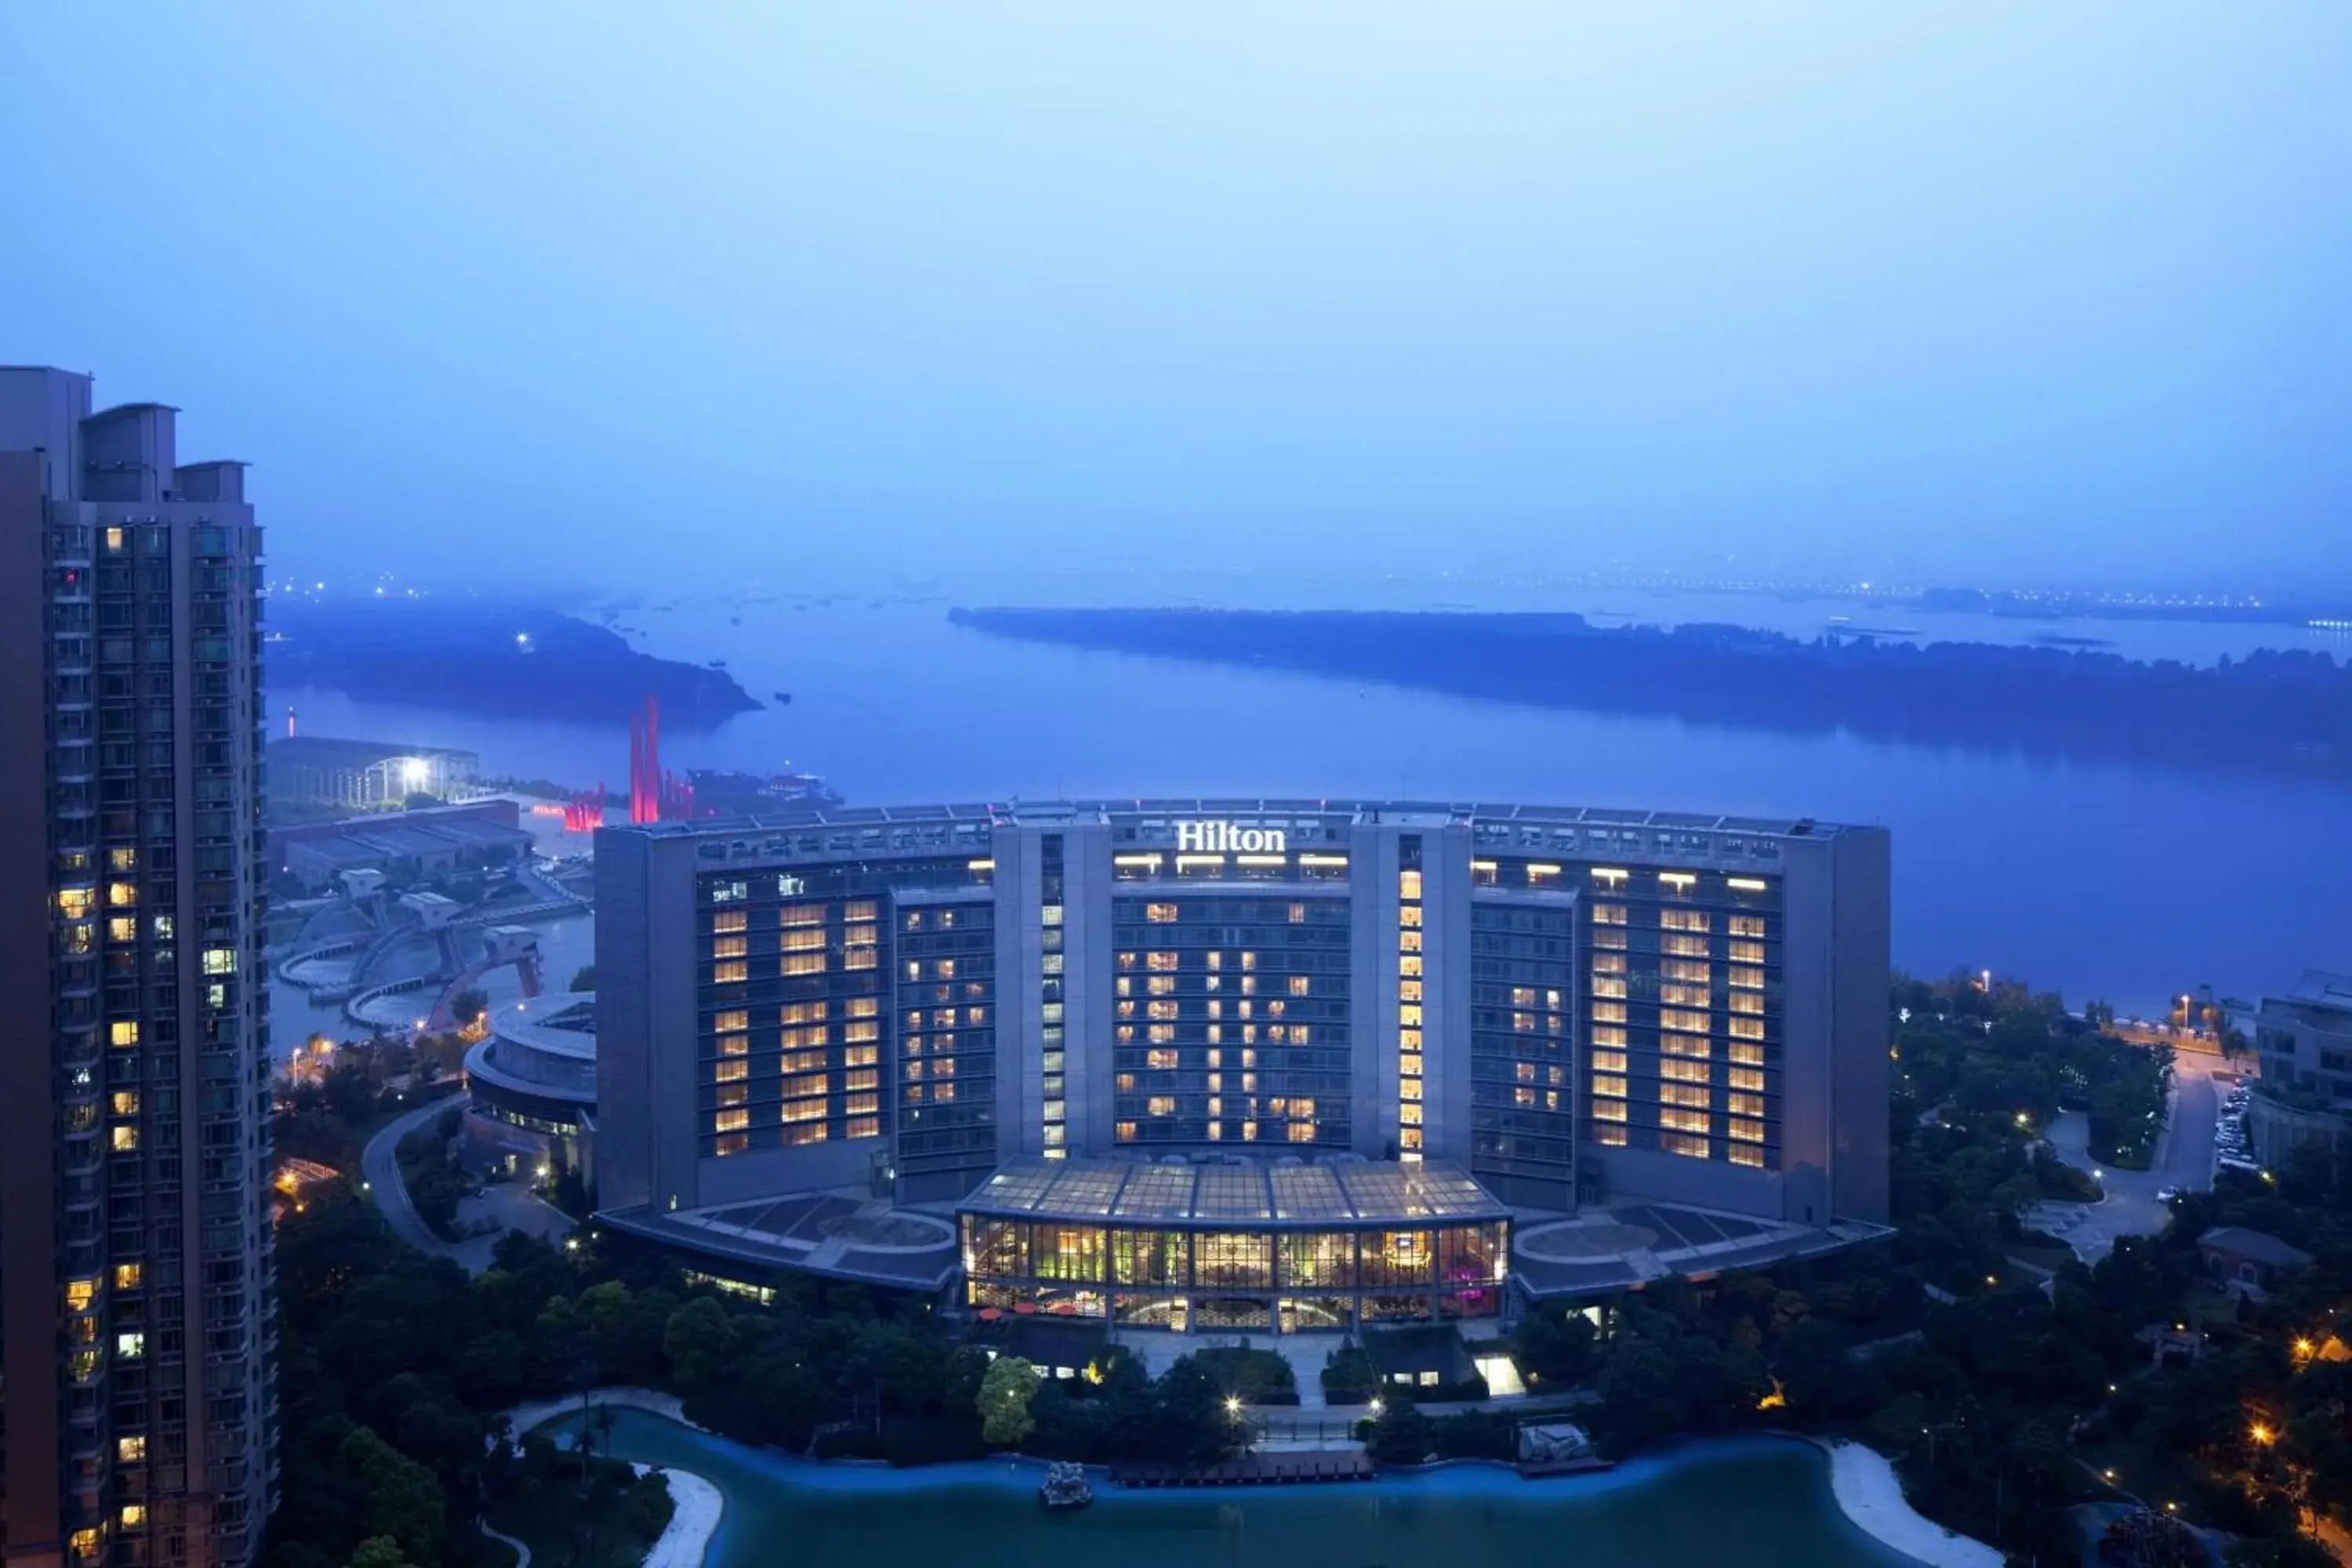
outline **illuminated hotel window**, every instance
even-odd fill
[[[1627,1144],[1628,1137],[1627,1129],[1621,1125],[1601,1125],[1593,1130],[1595,1142],[1603,1146],[1622,1147]]]
[[[715,1157],[723,1158],[740,1153],[749,1149],[748,1134],[737,1133],[720,1137],[716,1142],[713,1152]]]
[[[134,1020],[116,1020],[110,1025],[110,1038],[112,1045],[118,1047],[127,1047],[138,1045],[140,1038],[140,1024]]]
[[[1736,1164],[1761,1169],[1766,1163],[1763,1150],[1751,1144],[1733,1143],[1727,1150],[1729,1161]]]
[[[1661,939],[1661,951],[1667,954],[1683,957],[1704,958],[1709,955],[1708,938],[1678,934],[1667,934]]]
[[[1762,1142],[1765,1138],[1765,1129],[1763,1121],[1734,1120],[1728,1122],[1729,1135],[1736,1140],[1751,1142]]]
[[[1761,990],[1766,984],[1762,969],[1734,967],[1729,972],[1729,985],[1738,989]]]
[[[1399,1108],[1400,1126],[1415,1127],[1422,1125],[1423,1107],[1420,1102],[1402,1102]]]
[[[827,954],[822,952],[788,953],[781,961],[780,973],[786,977],[822,973],[827,971]]]
[[[1765,1101],[1759,1094],[1734,1093],[1727,1096],[1726,1110],[1734,1116],[1761,1117],[1766,1114]]]
[[[1765,949],[1761,942],[1748,941],[1734,941],[1728,943],[1727,955],[1733,962],[1760,964],[1765,962]]]
[[[1423,983],[1419,980],[1401,979],[1398,984],[1398,994],[1400,1001],[1416,1003],[1423,1001]]]
[[[1596,950],[1626,951],[1630,944],[1627,931],[1619,928],[1602,928],[1595,931],[1592,935],[1592,945]]]
[[[779,1015],[779,1022],[787,1026],[821,1021],[828,1016],[827,1003],[819,1002],[788,1004],[782,1008]]]
[[[1401,1101],[1417,1101],[1423,1098],[1423,1081],[1416,1078],[1404,1078],[1400,1080],[1400,1092]]]
[[[1176,1101],[1173,1096],[1153,1096],[1147,1100],[1147,1114],[1153,1117],[1168,1117],[1175,1114]]]
[[[1416,905],[1408,905],[1400,907],[1399,914],[1400,925],[1406,928],[1418,929],[1423,926],[1422,910]]]
[[[739,1131],[749,1126],[749,1110],[730,1110],[718,1112],[714,1118],[713,1130],[719,1132]]]
[[[1622,1002],[1599,1002],[1592,1005],[1591,1015],[1596,1022],[1607,1024],[1622,1024],[1627,1022],[1627,1010]]]
[[[1115,1141],[1121,1142],[1133,1142],[1137,1136],[1138,1124],[1131,1121],[1116,1121],[1114,1131]]]
[[[1402,1054],[1399,1058],[1400,1071],[1404,1076],[1415,1078],[1421,1077],[1423,1070],[1423,1058],[1416,1054]]]
[[[1659,1098],[1661,1104],[1705,1110],[1710,1107],[1709,1089],[1694,1085],[1666,1083],[1660,1086]]]
[[[1596,952],[1591,959],[1592,972],[1596,974],[1624,974],[1628,968],[1628,959],[1622,954]]]
[[[1764,1053],[1761,1046],[1742,1042],[1731,1042],[1727,1049],[1730,1061],[1750,1067],[1761,1067],[1764,1063]]]
[[[786,1123],[795,1123],[824,1121],[826,1110],[823,1098],[787,1101],[782,1106],[780,1120]]]
[[[748,912],[740,910],[730,910],[714,913],[711,929],[716,933],[743,932],[748,930]]]
[[[823,950],[827,944],[826,933],[822,927],[785,930],[779,934],[779,950],[787,952]]]
[[[1707,1015],[1701,1013],[1669,1008],[1661,1010],[1660,1024],[1662,1028],[1690,1033],[1706,1033],[1708,1026]]]
[[[827,1126],[823,1121],[814,1121],[786,1126],[783,1131],[783,1142],[789,1146],[803,1145],[827,1141]]]
[[[1768,935],[1764,917],[1752,915],[1732,915],[1727,918],[1727,931],[1732,937],[1759,939]]]
[[[778,921],[781,927],[799,927],[824,924],[827,919],[825,907],[821,904],[803,904],[786,907],[779,910]]]
[[[1514,1033],[1538,1033],[1538,1021],[1536,1014],[1529,1012],[1514,1012],[1511,1016],[1511,1027]]]
[[[1155,951],[1146,956],[1146,964],[1150,970],[1158,973],[1167,973],[1175,971],[1179,968],[1180,954],[1172,951]]]
[[[1626,906],[1614,904],[1596,904],[1591,906],[1591,917],[1594,924],[1621,926],[1628,923],[1628,911]]]
[[[1621,999],[1626,998],[1630,994],[1627,981],[1622,977],[1597,977],[1592,982],[1593,994],[1601,997]]]
[[[1711,979],[1711,965],[1706,963],[1685,960],[1665,960],[1661,963],[1660,973],[1665,980],[1707,984]]]
[[[1703,1159],[1709,1157],[1710,1146],[1706,1139],[1674,1133],[1662,1133],[1659,1144],[1665,1152],[1682,1156]]]
[[[1671,984],[1664,984],[1660,986],[1660,1001],[1668,1005],[1705,1008],[1711,1005],[1711,992],[1707,987]]]
[[[845,1097],[844,1113],[854,1115],[878,1112],[878,1096],[872,1094],[858,1094]],[[862,1134],[853,1131],[847,1136],[854,1137],[872,1135],[868,1133]]]
[[[1760,1015],[1764,1009],[1764,998],[1760,994],[1750,992],[1732,992],[1727,998],[1727,1006],[1735,1013],[1752,1015]]]
[[[1664,1079],[1705,1085],[1711,1080],[1711,1067],[1706,1062],[1683,1059],[1670,1057],[1662,1058],[1659,1064],[1660,1076]]]
[[[1623,1122],[1628,1120],[1628,1110],[1625,1102],[1618,1100],[1594,1100],[1591,1106],[1592,1117],[1597,1121],[1604,1121]]]
[[[866,1070],[849,1071],[845,1076],[844,1086],[846,1090],[858,1090],[872,1089],[878,1087],[878,1072],[869,1068]]]
[[[1663,1127],[1675,1131],[1704,1133],[1711,1129],[1711,1118],[1704,1112],[1668,1109],[1660,1111],[1660,1122]]]
[[[1150,976],[1147,985],[1148,994],[1155,996],[1172,994],[1178,983],[1176,976],[1160,974]]]
[[[716,938],[712,943],[711,956],[719,959],[745,957],[748,953],[748,940],[742,937]]]
[[[1659,911],[1660,927],[1664,930],[1703,932],[1710,931],[1710,916],[1703,910],[1667,908]]]
[[[1623,1099],[1628,1093],[1627,1079],[1616,1077],[1597,1077],[1592,1078],[1591,1090],[1595,1097]]]
[[[713,968],[712,980],[714,984],[730,984],[748,981],[748,964],[739,961],[717,963]]]
[[[1147,905],[1146,919],[1152,923],[1174,923],[1178,919],[1178,905],[1156,902]]]
[[[1166,1044],[1175,1040],[1177,1032],[1174,1024],[1156,1023],[1147,1026],[1147,1040],[1152,1044]],[[1211,1026],[1211,1037],[1215,1038],[1216,1027]]]
[[[1671,1034],[1664,1034],[1660,1037],[1659,1048],[1665,1056],[1704,1058],[1711,1058],[1713,1043],[1704,1037]]]
[[[1594,1051],[1591,1057],[1591,1065],[1595,1071],[1622,1073],[1627,1070],[1627,1057],[1623,1051]]]
[[[1761,1040],[1765,1036],[1764,1025],[1759,1018],[1734,1016],[1727,1021],[1727,1031],[1734,1038]]]

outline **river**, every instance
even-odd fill
[[[1822,1455],[1792,1441],[1765,1438],[1694,1445],[1664,1458],[1640,1459],[1606,1475],[1532,1483],[1485,1466],[1359,1483],[1206,1492],[1124,1492],[1098,1484],[1097,1503],[1081,1512],[1046,1515],[1035,1501],[1036,1471],[997,1463],[905,1471],[808,1464],[699,1433],[642,1411],[615,1411],[609,1451],[621,1459],[688,1468],[719,1486],[725,1507],[705,1568],[770,1568],[780,1560],[1018,1568],[1055,1561],[1102,1563],[1126,1568],[1430,1568],[1464,1562],[1602,1568],[1738,1562],[1747,1568],[1886,1568],[1910,1561],[1863,1534],[1835,1506]]]
[[[1196,665],[1015,642],[948,625],[943,602],[740,598],[714,593],[619,614],[640,647],[677,659],[720,660],[756,698],[788,689],[793,699],[703,734],[664,734],[666,765],[820,771],[856,805],[1176,795],[1395,795],[1780,815],[1890,825],[1895,841],[1895,961],[1916,973],[1985,967],[2145,1013],[2196,984],[2245,995],[2282,990],[2308,964],[2352,968],[2352,917],[2340,868],[2352,844],[2352,789],[2293,780],[1940,748],[1522,707],[1256,668]],[[271,690],[273,717],[295,705],[304,731],[478,750],[486,772],[626,789],[624,729],[491,720],[354,702],[332,690]],[[1570,604],[1482,599],[1478,608],[1604,607],[1662,623],[1701,618],[1816,631],[1832,614],[1926,631],[1916,613],[1741,595],[1660,601],[1597,593]],[[2294,628],[2117,621],[2066,624],[2065,634],[2132,639],[2121,651],[2202,661],[2263,646],[2306,646]],[[2037,636],[2035,623],[1968,615],[1936,635]],[[2224,745],[2226,714],[2184,725],[2183,745]]]

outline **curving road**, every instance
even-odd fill
[[[498,1239],[506,1231],[521,1231],[552,1241],[574,1229],[573,1219],[517,1182],[491,1183],[482,1196],[461,1199],[456,1215],[461,1229],[488,1222],[490,1228],[454,1243],[438,1237],[415,1211],[398,1167],[397,1147],[402,1139],[448,1109],[463,1103],[462,1094],[433,1100],[393,1121],[370,1140],[362,1155],[362,1170],[369,1195],[395,1233],[404,1243],[432,1257],[448,1258],[477,1276],[491,1268]]]
[[[2135,1172],[2099,1165],[2089,1154],[2087,1120],[2081,1112],[2064,1112],[2049,1124],[2045,1135],[2061,1159],[2078,1169],[2097,1172],[2107,1196],[2096,1205],[2047,1204],[2037,1205],[2032,1223],[2068,1242],[2085,1262],[2105,1256],[2119,1236],[2158,1234],[2170,1219],[2170,1208],[2156,1195],[2163,1189],[2210,1190],[2214,1170],[2213,1138],[2219,1117],[2220,1095],[2211,1075],[2227,1068],[2185,1056],[2177,1063],[2165,1128],[2149,1171]]]
[[[368,1194],[396,1235],[406,1244],[431,1256],[457,1258],[457,1247],[436,1235],[414,1208],[398,1165],[396,1152],[402,1139],[433,1121],[455,1100],[436,1099],[399,1117],[379,1131],[362,1151],[362,1170]]]

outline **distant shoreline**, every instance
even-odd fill
[[[269,628],[282,637],[263,646],[268,679],[275,688],[318,687],[339,690],[356,700],[487,718],[625,725],[652,700],[663,728],[685,731],[708,730],[763,706],[722,670],[656,657],[633,648],[620,634],[575,616],[535,606],[448,601],[357,600],[335,605],[299,602],[273,612]]]
[[[2352,668],[2320,651],[2259,652],[2205,669],[2171,661],[2135,661],[2100,649],[1948,642],[1925,646],[1828,634],[1812,639],[1722,625],[1601,627],[1575,614],[1227,611],[1223,609],[957,609],[950,622],[1003,637],[1124,654],[1286,670],[1475,699],[1782,732],[1853,734],[1867,740],[2352,782]]]

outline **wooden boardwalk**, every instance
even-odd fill
[[[1129,1488],[1213,1487],[1366,1480],[1372,1478],[1375,1467],[1362,1451],[1251,1454],[1210,1466],[1145,1463],[1115,1464],[1109,1468],[1113,1482]]]

